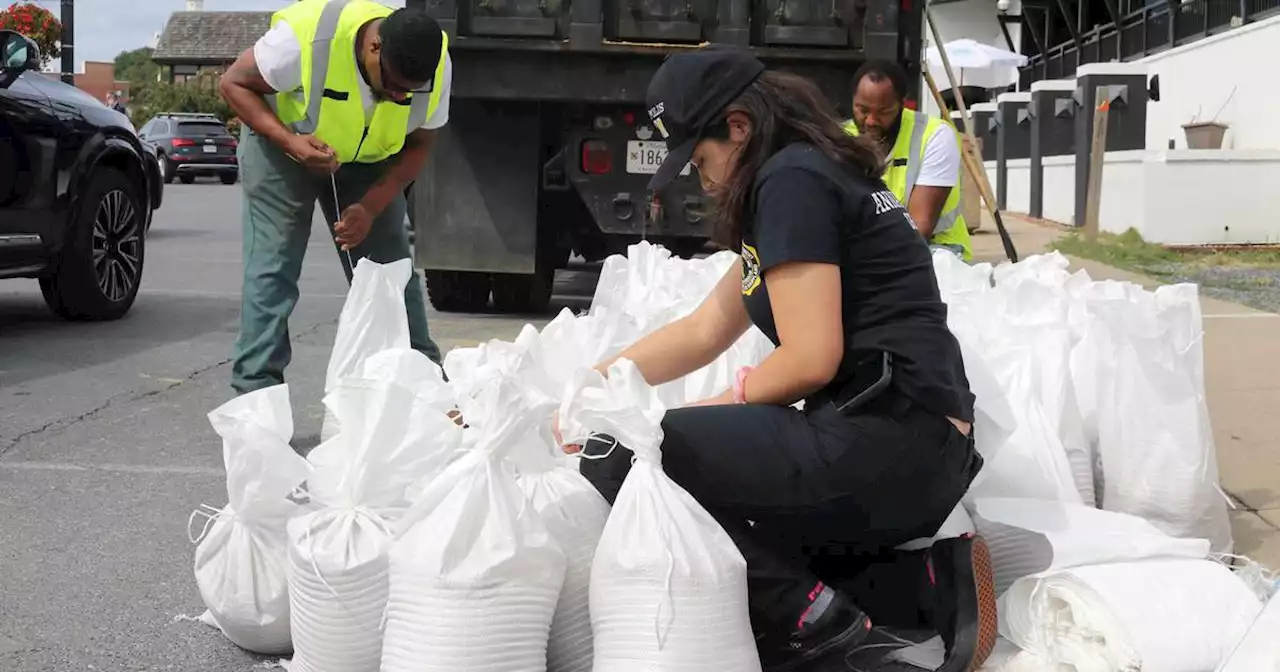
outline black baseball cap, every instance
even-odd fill
[[[698,143],[711,126],[719,120],[723,110],[746,90],[765,69],[764,64],[745,49],[728,45],[714,44],[694,50],[678,52],[667,57],[650,82],[646,98],[650,120],[664,140],[668,150],[666,158],[648,184],[650,190],[660,189],[670,183],[689,162]]]

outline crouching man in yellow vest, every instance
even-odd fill
[[[950,250],[968,261],[972,260],[970,235],[961,212],[961,195],[960,180],[961,160],[958,137],[953,127],[939,119],[916,113],[903,105],[907,87],[905,71],[895,63],[888,61],[869,61],[855,73],[854,118],[845,124],[846,130],[855,135],[866,132],[881,140],[889,152],[889,163],[883,178],[886,185],[904,205],[920,232],[932,246]]]
[[[298,281],[309,236],[315,203],[319,200],[349,283],[354,263],[365,256],[382,264],[409,257],[404,191],[424,166],[438,130],[447,122],[452,71],[447,36],[423,9],[392,9],[368,0],[300,0],[273,14],[270,30],[230,68],[221,80],[220,92],[244,124],[239,151],[239,167],[244,193],[243,232],[244,279],[240,330],[235,349],[232,386],[240,394],[282,383],[291,355],[287,323],[299,296]],[[416,272],[404,290],[412,346],[439,363],[440,352],[429,336],[421,282]]]

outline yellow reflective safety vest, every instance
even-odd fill
[[[910,196],[923,163],[926,139],[931,137],[938,127],[947,123],[935,117],[925,117],[926,121],[918,123],[916,111],[903,109],[899,132],[892,149],[889,163],[882,178],[890,191],[905,205],[909,204]],[[964,261],[972,261],[972,249],[970,235],[963,217],[960,183],[958,179],[956,186],[952,188],[943,206],[929,242],[933,245],[962,248]],[[845,131],[853,135],[858,135],[856,124],[851,120],[844,124]]]
[[[272,15],[271,26],[285,21],[295,34],[301,49],[302,85],[298,91],[282,92],[267,98],[281,121],[296,132],[314,135],[334,150],[340,163],[376,163],[397,154],[403,147],[408,134],[422,126],[441,102],[449,37],[443,31],[440,58],[428,93],[411,94],[404,102],[378,101],[371,119],[366,119],[363,102],[359,90],[360,71],[356,60],[356,41],[360,28],[371,21],[389,16],[393,9],[369,0],[299,0]]]

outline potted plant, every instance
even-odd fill
[[[1221,149],[1226,131],[1229,125],[1216,120],[1236,92],[1234,87],[1232,92],[1214,117],[1207,121],[1197,121],[1200,111],[1187,123],[1182,125],[1184,132],[1188,149]]]
[[[10,30],[21,34],[35,42],[39,49],[44,65],[60,54],[60,42],[62,34],[62,26],[56,17],[48,10],[32,2],[24,2],[11,4],[7,9],[0,11],[0,29]]]
[[[1187,147],[1191,149],[1221,149],[1228,125],[1217,121],[1202,121],[1198,122],[1194,120],[1183,125]]]

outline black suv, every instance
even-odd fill
[[[237,142],[217,116],[207,114],[161,113],[145,124],[139,131],[139,136],[157,147],[160,170],[166,183],[171,183],[176,176],[185,184],[192,184],[197,176],[218,176],[224,184],[235,184],[238,178]]]
[[[145,251],[145,235],[155,210],[161,206],[162,186],[154,152],[140,141],[127,117],[76,88],[42,76],[37,45],[17,32],[0,31],[0,278],[38,278],[46,303],[66,319],[103,320],[121,318],[132,306],[141,282]]]

